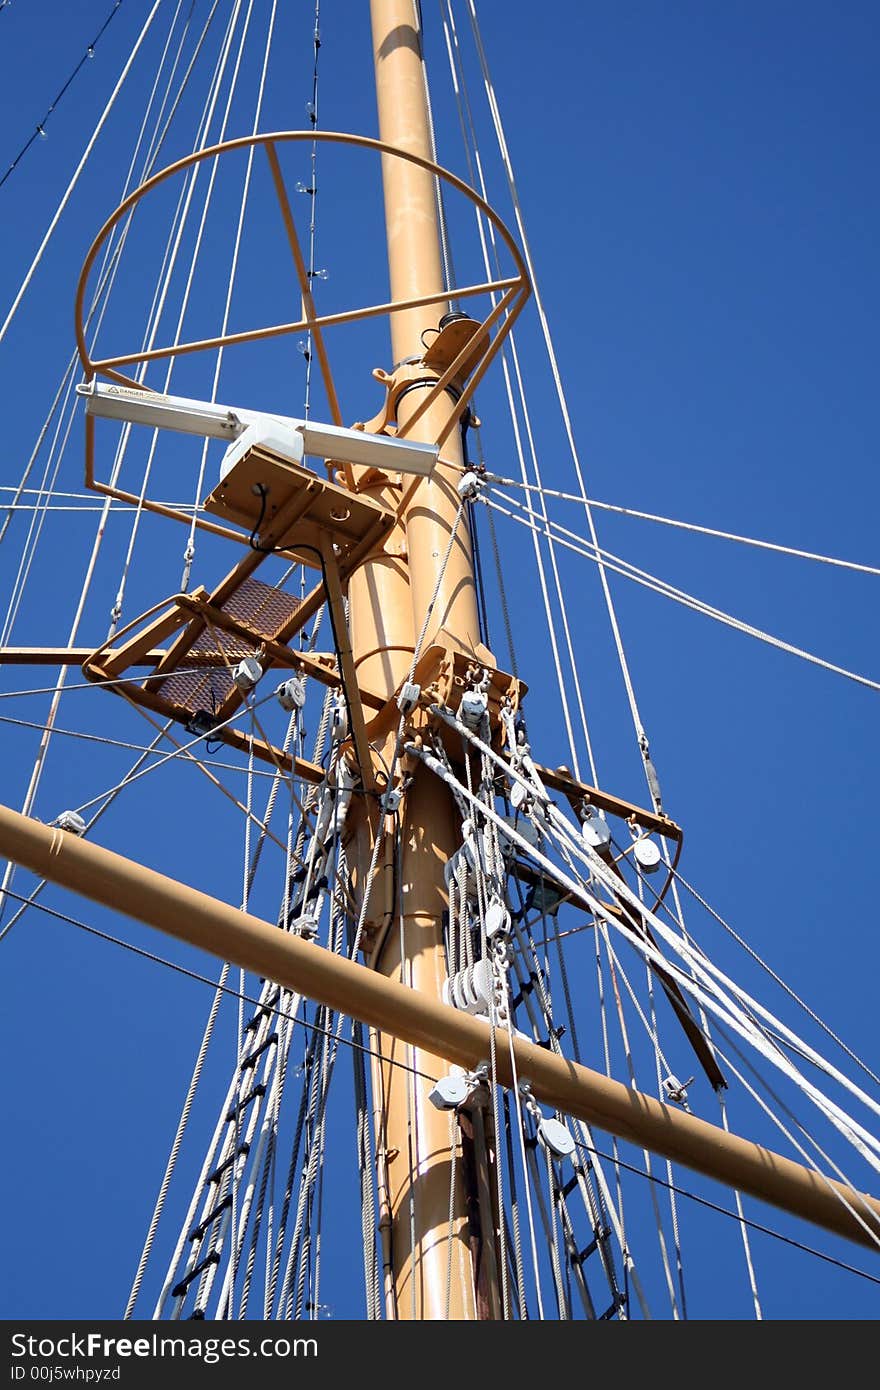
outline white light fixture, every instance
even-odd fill
[[[399,439],[340,427],[117,385],[92,382],[77,385],[77,393],[85,398],[88,415],[225,440],[231,443],[221,466],[221,481],[250,448],[259,444],[298,464],[307,455],[383,470],[427,476],[432,472],[439,455],[439,445]]]

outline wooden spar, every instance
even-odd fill
[[[0,853],[42,877],[347,1014],[416,1048],[420,1067],[430,1054],[460,1065],[472,1069],[488,1057],[489,1033],[485,1022],[289,933],[178,881],[57,828],[49,827],[0,805]],[[804,1166],[561,1057],[514,1034],[511,1044],[519,1077],[528,1079],[537,1100],[852,1240],[875,1248],[880,1236],[880,1200],[823,1177]],[[507,1045],[497,1049],[498,1082],[509,1087],[514,1079]]]
[[[447,1313],[446,1292],[450,1240],[456,1244],[453,1265],[468,1260],[465,1193],[459,1178],[449,1229],[449,1121],[428,1099],[430,1082],[394,1064],[402,1061],[435,1076],[447,1068],[435,1046],[412,1048],[401,1037],[381,1036],[380,1049],[392,1062],[372,1075],[383,1096],[382,1130],[377,1146],[393,1158],[386,1166],[395,1302],[399,1319],[474,1319],[477,1314],[473,1281],[452,1279]],[[390,697],[406,673],[434,593],[460,503],[455,485],[463,459],[457,429],[432,476],[422,481],[402,515],[384,556],[352,577],[349,591],[354,659],[360,682]],[[396,918],[372,964],[385,975],[405,981],[417,994],[436,1004],[446,973],[443,920],[446,898],[443,868],[460,842],[459,818],[447,789],[419,767],[400,809],[399,903],[387,906]],[[414,26],[412,0],[370,0],[380,136],[385,143],[428,160],[432,158],[419,35]],[[440,294],[444,287],[437,222],[434,178],[427,168],[383,154],[382,164],[391,300],[405,303]],[[479,643],[475,582],[467,528],[462,524],[453,544],[422,649],[442,626],[464,645]],[[396,412],[400,431],[417,441],[438,441],[453,404],[443,392],[421,412],[427,391],[441,373],[425,367],[417,372],[426,389],[407,392]],[[423,330],[435,327],[446,305],[436,304],[398,310],[391,315],[392,362],[423,358]],[[370,495],[397,508],[397,479],[384,479]],[[366,831],[361,829],[359,862],[367,861]],[[420,410],[411,433],[406,423]]]

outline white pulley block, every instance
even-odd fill
[[[582,835],[586,845],[600,854],[606,854],[610,852],[611,840],[611,831],[606,821],[601,816],[590,816],[583,822]]]
[[[464,1075],[449,1074],[439,1079],[434,1085],[428,1095],[429,1101],[437,1108],[441,1110],[454,1110],[466,1101],[470,1090],[470,1084]]]
[[[657,871],[661,863],[661,854],[657,843],[645,835],[635,841],[633,853],[637,863],[644,873],[651,874]]]
[[[486,911],[485,924],[487,938],[492,939],[499,935],[508,933],[511,925],[511,919],[509,911],[499,899],[493,899],[489,904]]]
[[[542,1118],[538,1126],[538,1137],[553,1156],[560,1159],[569,1157],[575,1152],[575,1142],[567,1127],[556,1119],[552,1118]]]
[[[232,674],[233,683],[239,690],[246,691],[256,686],[263,674],[263,669],[258,661],[253,657],[248,656],[243,658],[234,668]]]
[[[306,699],[306,694],[304,682],[294,675],[277,687],[276,695],[281,706],[286,712],[293,712],[304,707]]]
[[[458,719],[472,732],[478,732],[483,719],[488,710],[488,698],[485,692],[477,690],[465,692],[462,696],[458,711]]]

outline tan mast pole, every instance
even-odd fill
[[[385,1046],[391,1034],[414,1045],[423,1064],[434,1047],[445,1057],[434,1076],[447,1073],[451,1061],[471,1069],[487,1056],[489,1035],[486,1023],[413,990],[171,878],[89,842],[0,805],[0,854],[51,881],[347,1014],[384,1031]],[[876,1251],[880,1236],[880,1200],[822,1176],[802,1165],[516,1036],[511,1041],[518,1076],[529,1079],[536,1100],[637,1144]],[[513,1084],[507,1046],[498,1049],[498,1074],[501,1085]]]
[[[449,1230],[450,1119],[428,1102],[430,1084],[397,1065],[382,1067],[383,1126],[377,1141],[385,1160],[397,1318],[404,1319],[445,1318],[450,1239],[454,1240],[449,1317],[472,1320],[477,1314],[466,1228],[465,1195],[459,1179],[453,1233]],[[463,458],[457,429],[443,448],[441,465],[419,487],[384,558],[353,576],[349,591],[354,656],[360,680],[389,696],[406,674],[433,595],[459,507],[455,483]],[[400,809],[399,916],[391,922],[376,969],[436,1002],[446,975],[442,915],[447,903],[442,869],[461,841],[459,822],[450,794],[420,766]],[[370,0],[380,139],[431,160],[432,154],[420,45],[412,0]],[[433,175],[405,161],[382,155],[391,299],[402,302],[444,290]],[[454,543],[422,650],[443,627],[454,645],[470,649],[480,640],[468,529],[462,523]],[[391,314],[391,339],[393,366],[424,355],[423,332],[437,327],[443,305]],[[432,1051],[383,1034],[381,1051],[394,1060],[436,1077],[449,1065]],[[452,404],[445,394],[414,425],[411,438],[435,443]],[[396,416],[401,427],[411,418],[438,372],[418,367],[412,375],[427,385],[409,389],[399,402]],[[396,507],[401,491],[379,483],[371,494]]]

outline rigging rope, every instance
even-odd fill
[[[219,2],[215,0],[196,46],[195,52],[181,83],[170,114],[161,135],[158,131],[189,29],[192,9],[185,22],[156,121],[156,126],[142,172],[142,180],[150,172],[187,85],[194,64],[206,37]],[[93,335],[92,350],[101,326],[121,256],[130,228],[133,213],[130,213],[118,238],[115,226],[108,239],[97,278],[97,284],[84,326],[89,328],[103,298],[98,324]],[[183,1],[179,0],[172,20],[128,169],[120,200],[124,201],[129,189],[138,153],[141,146]],[[20,496],[41,448],[55,410],[65,389],[69,401],[73,375],[78,359],[78,353],[74,351],[16,491],[16,500]],[[5,535],[11,516],[11,512],[0,527],[0,542]]]
[[[872,1080],[880,1086],[880,1078],[811,1008],[734,929],[702,896],[684,877],[679,870],[675,870],[675,877],[696,900],[774,981],[796,1003],[800,1006],[820,1029],[845,1052],[848,1057]]]
[[[227,287],[220,336],[226,336],[237,271],[241,240],[250,187],[255,146],[251,145],[248,150],[245,173]],[[197,479],[189,537],[184,553],[184,567],[180,588],[185,592],[188,588],[195,551],[197,511],[200,505],[209,443],[207,437],[203,444]],[[251,133],[256,136],[259,126],[277,9],[277,0],[273,0]],[[224,352],[222,344],[217,351],[210,401],[216,401]],[[225,138],[225,130],[238,73],[237,64],[219,139]],[[193,258],[193,265],[197,254],[213,182],[213,174],[218,164],[215,159],[212,170],[212,182],[206,200],[203,218]],[[240,62],[251,13],[249,9],[239,52]],[[185,309],[184,305],[175,342],[179,341],[179,335]],[[172,360],[166,376],[170,382]]]
[[[170,254],[166,246],[164,275],[154,297],[146,349],[151,350],[155,344],[199,176],[201,165],[195,164],[185,184],[185,194],[175,213],[177,228]],[[161,431],[154,428],[152,435],[125,559],[123,565],[117,595],[112,609],[108,640],[113,636],[122,613],[126,584],[143,513],[146,493]],[[215,158],[211,163],[210,174],[175,328],[173,344],[179,343],[185,317],[188,308],[217,173],[218,162]],[[197,149],[204,149],[208,144],[210,127],[219,98],[242,2],[237,0],[230,19],[221,56],[213,81],[213,88],[203,115]],[[253,0],[249,0],[218,136],[219,143],[224,139],[234,97],[253,10]],[[131,424],[125,424],[117,453],[118,468],[121,468],[131,434]],[[168,393],[177,359],[172,355],[166,369],[162,391]],[[207,438],[203,446],[197,498],[198,502],[208,444]],[[147,364],[141,364],[136,379],[143,383],[147,374]],[[196,527],[193,514],[191,537]]]
[[[726,540],[792,557],[814,561],[874,576],[880,575],[880,568],[857,562],[713,528],[590,498],[589,505],[594,508],[638,519],[645,520],[707,536]],[[577,495],[539,485],[530,484],[514,478],[504,477],[488,472],[483,475],[486,482],[493,484],[521,488],[526,491],[542,493],[544,497],[551,497],[580,504],[583,499]]]
[[[57,713],[60,697],[66,684],[68,672],[67,668],[62,668],[58,681],[52,692],[52,698],[47,716],[47,726],[36,757],[29,784],[22,806],[22,813],[30,814],[38,791],[52,735],[52,729]],[[105,531],[106,521],[110,508],[110,497],[105,500],[96,532],[91,554],[87,567],[78,604],[68,637],[68,646],[74,646],[90,589]],[[89,318],[90,319],[98,304],[101,293],[106,285],[108,290],[113,284],[120,260],[111,261],[111,250],[109,244],[102,264],[106,269],[106,273],[96,292]],[[39,529],[34,537],[33,544],[18,594],[9,614],[3,640],[7,640],[7,632],[11,630],[10,625],[18,608],[18,604],[23,593],[23,585],[36,552],[36,545],[39,535]],[[126,187],[130,181],[140,145],[159,79],[158,73],[148,100],[147,108],[126,178]],[[55,477],[60,467],[74,418],[75,401],[71,406],[66,430],[55,468]],[[0,884],[0,917],[2,917],[4,906],[4,891],[11,883],[14,873],[14,866],[10,863],[4,872],[2,884]],[[117,86],[117,93],[138,47],[145,36],[155,10],[155,6],[131,56],[128,65]],[[199,48],[206,35],[219,0],[214,0],[214,5],[202,32],[199,42]],[[100,329],[109,299],[105,298],[93,336],[95,339]],[[117,450],[117,458],[110,481],[115,482],[118,470],[121,465],[121,456]],[[179,11],[179,7],[175,14],[163,54],[163,62],[167,55],[171,33]],[[71,377],[68,383],[68,397],[72,384],[72,374],[74,359],[72,359],[70,369]],[[54,451],[62,421],[60,415],[53,448]],[[170,85],[177,62],[177,57],[166,91],[170,90]],[[189,71],[184,79],[178,98],[179,99],[189,75]],[[118,245],[119,250],[124,243],[124,239],[127,232],[127,227]],[[111,102],[106,109],[105,116],[109,110],[114,98],[111,98]],[[24,291],[25,285],[19,294],[19,301]],[[47,464],[47,472],[51,461],[51,450],[50,460]],[[40,519],[40,529],[45,517]],[[10,319],[14,311],[15,305],[10,313]],[[182,49],[178,48],[178,58]],[[19,577],[23,576],[20,568]],[[185,37],[185,30],[181,45]],[[44,245],[48,239],[48,232]],[[93,142],[97,135],[96,131]],[[68,194],[72,189],[72,184]],[[56,219],[60,214],[60,209]],[[127,433],[123,436],[127,438]]]
[[[470,179],[486,200],[487,190],[477,143],[466,80],[451,3],[447,0],[444,24],[452,83],[458,109]],[[573,769],[578,777],[580,764],[571,718],[567,685],[563,676],[556,625],[552,610],[541,548],[536,534],[532,541],[556,676],[557,686]],[[581,695],[568,623],[566,606],[553,543],[550,538],[550,555],[558,604],[563,625],[569,662],[573,674],[582,727],[594,782],[598,781],[594,756]],[[528,477],[519,420],[515,406],[508,355],[508,343],[501,349],[501,363],[516,452],[523,483]],[[540,467],[516,349],[515,335],[512,330],[508,336],[531,461],[540,482]],[[485,273],[491,279],[489,247],[491,246],[496,272],[500,275],[500,263],[494,227],[491,223],[484,227],[484,221],[478,214],[477,221]],[[497,294],[490,297],[494,307],[497,303]]]
[[[499,152],[505,172],[524,258],[528,269],[540,325],[550,365],[568,444],[577,479],[593,545],[599,551],[594,519],[590,508],[562,379],[525,229],[524,220],[511,159],[483,43],[474,0],[467,0],[468,12]],[[651,777],[648,770],[648,740],[639,710],[606,571],[599,557],[597,567],[639,748],[645,765],[646,778],[652,797],[656,800]]]
[[[602,548],[594,550],[592,543],[583,538],[565,539],[573,533],[551,521],[548,526],[564,534],[554,537],[558,543],[605,569],[615,572],[636,583],[735,630],[870,689],[880,690],[880,682],[838,665],[777,637],[699,599]],[[488,497],[479,499],[487,506],[517,522],[550,538],[551,530],[541,530],[534,519],[541,520],[540,515],[508,498],[512,505],[527,514],[522,517]]]
[[[0,343],[3,340],[39,265],[48,244],[117,98],[140,48],[148,33],[162,0],[154,0],[154,3],[99,120],[31,264],[0,329]]]
[[[880,1141],[821,1092],[803,1075],[727,993],[730,988],[746,1009],[757,1012],[793,1042],[803,1047],[807,1056],[876,1113],[880,1111],[878,1104],[818,1055],[732,981],[709,960],[669,929],[653,912],[643,906],[624,880],[614,876],[602,860],[579,838],[551,802],[544,807],[550,819],[546,831],[556,843],[561,835],[567,842],[569,850],[589,866],[595,879],[614,892],[631,923],[630,931],[579,881],[554,868],[545,856],[499,818],[492,808],[478,803],[463,784],[457,783],[462,794],[529,856],[544,866],[600,919],[615,927],[632,945],[736,1031],[779,1070],[789,1077],[872,1166],[880,1168],[880,1162],[871,1151],[880,1149]],[[667,959],[638,931],[641,922],[648,923],[693,971],[693,977]],[[435,758],[416,745],[407,744],[407,751],[413,753],[443,780],[452,785],[457,779]],[[508,768],[508,776],[528,785],[514,768]]]
[[[0,188],[6,182],[29,148],[40,137],[46,138],[45,125],[63,98],[84,65],[95,56],[97,45],[122,4],[122,0],[114,0],[113,7],[95,36],[88,45],[85,51],[61,88],[49,105],[44,115],[38,122],[33,132],[20,149],[5,172],[0,178]],[[3,0],[0,9],[4,7],[8,0]]]

